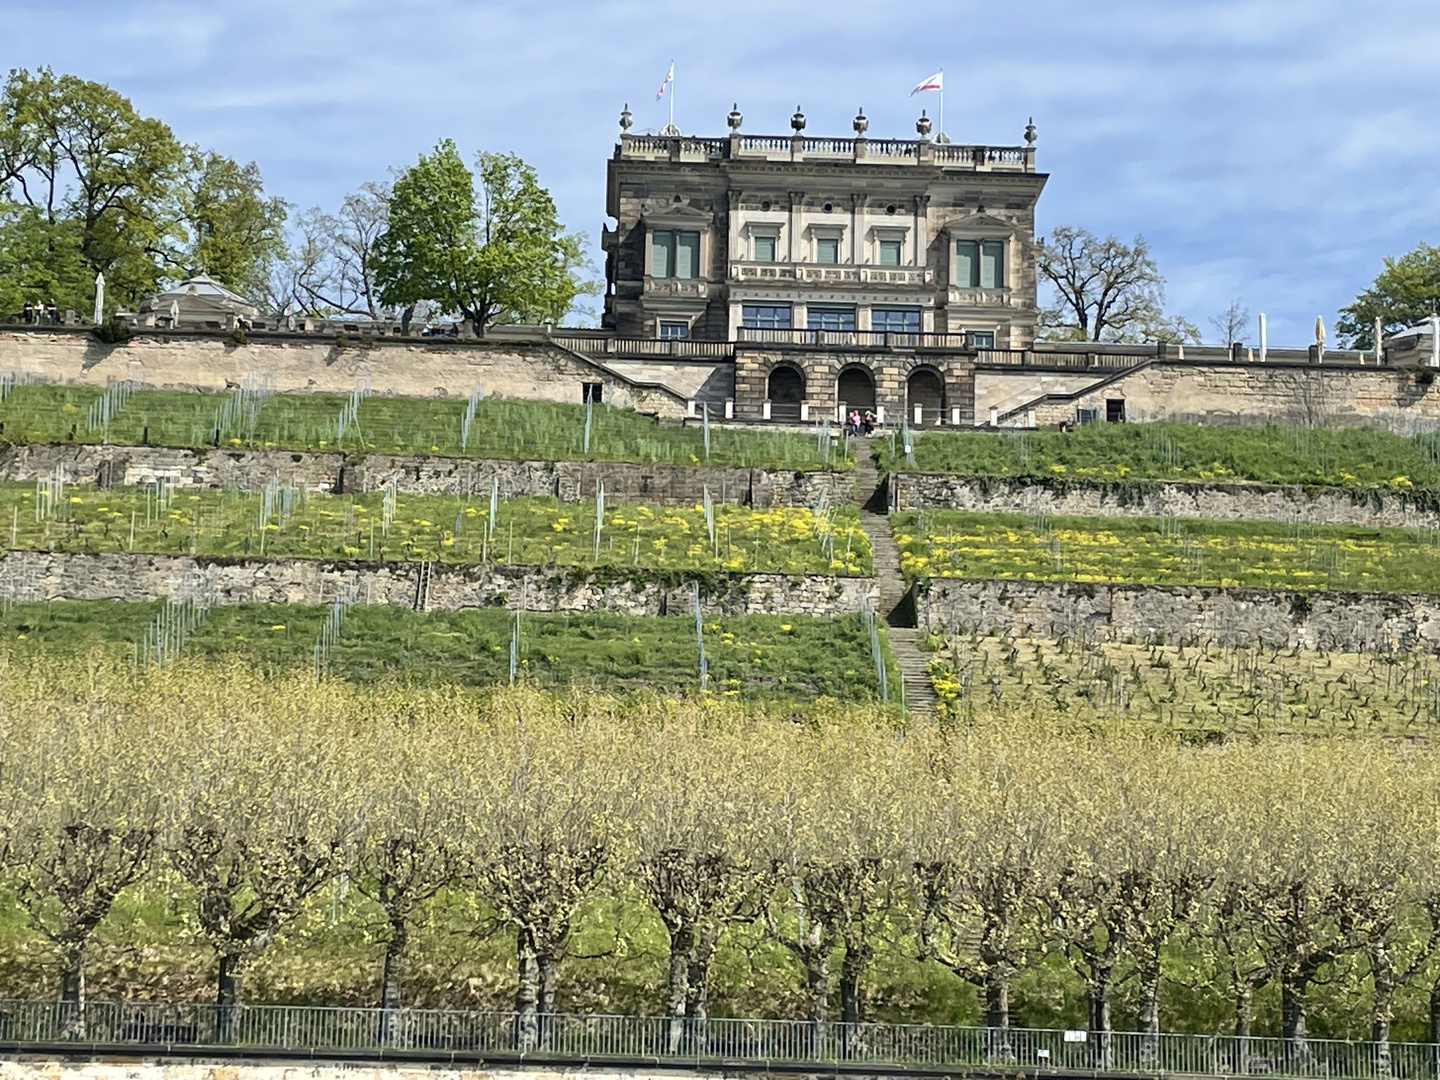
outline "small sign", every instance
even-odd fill
[[[1088,1039],[1088,1032],[1085,1030],[1065,1030],[1063,1037],[1065,1043],[1085,1043]]]
[[[1042,1060],[1047,1060],[1051,1058],[1051,1053],[1049,1049],[1042,1048],[1036,1050],[1036,1058]]]

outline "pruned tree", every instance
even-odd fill
[[[1040,311],[1040,333],[1043,338],[1062,341],[1125,342],[1200,342],[1199,330],[1185,319],[1164,314],[1165,282],[1142,236],[1127,245],[1111,235],[1102,239],[1082,228],[1058,226],[1041,242],[1037,269],[1054,294],[1054,303]]]

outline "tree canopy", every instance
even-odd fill
[[[106,275],[106,296],[116,305],[133,305],[164,283],[203,270],[230,288],[252,294],[281,250],[286,208],[281,200],[265,196],[258,168],[180,142],[163,122],[140,115],[127,98],[110,88],[72,75],[12,70],[0,93],[0,313],[13,314],[27,301],[40,300],[89,312],[96,272]]]
[[[1440,309],[1440,247],[1422,243],[1416,249],[1397,258],[1385,258],[1382,269],[1370,287],[1361,293],[1353,303],[1341,309],[1336,325],[1337,334],[1347,347],[1365,349],[1374,347],[1374,322],[1377,317],[1381,320],[1383,332],[1388,335],[1418,324]]]
[[[562,232],[552,197],[540,184],[533,168],[515,155],[481,153],[472,174],[452,141],[446,139],[395,180],[386,228],[375,246],[374,272],[381,303],[406,310],[425,302],[442,314],[459,315],[480,328],[494,322],[540,322],[561,320],[576,296],[593,288],[579,276],[585,264],[580,237]]]
[[[1037,268],[1053,294],[1053,303],[1040,309],[1040,336],[1047,340],[1131,343],[1158,341],[1199,343],[1199,329],[1183,317],[1165,315],[1165,283],[1143,237],[1138,236],[1128,245],[1111,236],[1101,239],[1082,227],[1058,226],[1041,243]]]

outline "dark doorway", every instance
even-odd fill
[[[1125,404],[1125,399],[1106,399],[1106,422],[1111,423],[1122,423],[1126,421]]]
[[[945,390],[943,380],[937,371],[923,368],[913,371],[907,382],[907,422],[918,425],[932,425],[944,422],[945,404]],[[916,407],[921,408],[921,419],[916,421]]]
[[[795,423],[800,422],[801,406],[805,390],[803,375],[797,369],[787,366],[781,366],[773,370],[769,377],[767,387],[767,397],[770,403],[772,421]]]
[[[853,410],[866,411],[875,409],[876,402],[874,380],[869,370],[861,367],[850,367],[841,371],[838,382],[838,399],[846,414]]]

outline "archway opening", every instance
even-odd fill
[[[875,409],[876,404],[875,385],[873,376],[868,369],[856,366],[844,368],[839,376],[837,392],[838,400],[846,414],[853,410],[866,411]]]
[[[920,368],[911,373],[907,382],[907,421],[918,426],[944,423],[945,407],[945,389],[943,379],[937,371],[927,368]]]
[[[796,368],[787,365],[775,368],[770,374],[767,385],[767,397],[770,403],[772,420],[789,423],[799,423],[801,414],[801,404],[804,399],[805,387],[803,374]]]

